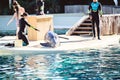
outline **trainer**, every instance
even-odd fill
[[[100,34],[99,21],[99,14],[101,18],[102,16],[102,7],[100,2],[97,1],[99,0],[93,0],[93,1],[89,6],[89,14],[90,18],[92,21],[93,35],[93,40],[96,36],[95,25],[96,23],[97,31],[98,40],[100,40]]]
[[[29,43],[29,42],[25,34],[27,33],[25,33],[26,27],[26,25],[37,31],[39,31],[39,30],[30,25],[26,20],[26,19],[28,15],[28,13],[24,12],[26,13],[24,13],[20,16],[22,17],[19,21],[19,28],[20,26],[18,34],[18,39],[22,39],[23,43],[23,46],[27,46]]]

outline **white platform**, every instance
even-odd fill
[[[78,36],[70,36],[60,35],[68,38],[70,39],[68,40],[60,38],[61,45],[59,47],[55,48],[50,48],[42,47],[40,44],[40,42],[44,42],[42,41],[30,41],[30,44],[28,46],[22,47],[6,47],[3,45],[0,46],[0,55],[20,54],[31,53],[31,54],[34,53],[44,54],[47,53],[45,54],[51,53],[55,53],[62,52],[71,51],[87,49],[93,49],[104,48],[110,45],[119,44],[119,41],[120,35],[115,35],[105,36],[101,36],[101,40],[96,39],[92,40],[92,37]],[[6,36],[2,38],[0,38],[0,44],[11,43],[13,43],[15,40],[15,36]]]

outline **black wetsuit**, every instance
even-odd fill
[[[30,26],[24,18],[21,18],[19,21],[19,26],[20,28],[18,34],[18,39],[22,39],[24,43],[26,43],[27,46],[29,44],[29,42],[24,33],[24,32],[26,25]]]
[[[44,4],[44,2],[43,2],[39,0],[38,0],[36,4],[37,8],[37,12],[36,13],[37,15],[41,15],[41,13],[39,13],[43,10],[41,8]]]
[[[90,15],[91,17],[92,15],[92,21],[93,33],[93,37],[96,37],[95,28],[95,24],[96,22],[97,31],[97,35],[99,40],[100,38],[100,34],[99,21],[99,11],[101,11],[101,4],[98,2],[93,2],[89,5]]]

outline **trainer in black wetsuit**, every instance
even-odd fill
[[[95,22],[96,24],[97,30],[97,34],[99,41],[100,39],[100,34],[99,21],[99,13],[101,17],[102,15],[102,11],[101,7],[102,7],[100,3],[96,0],[92,0],[94,1],[89,5],[90,17],[92,20],[93,34],[93,40],[96,36],[95,27]]]
[[[25,37],[25,33],[24,33],[26,25],[30,27],[32,25],[28,24],[28,23],[25,19],[25,18],[27,15],[27,13],[23,13],[22,17],[19,21],[19,26],[20,28],[18,34],[18,39],[22,39],[24,43],[22,44],[24,45],[28,45],[29,43],[29,42],[26,36]]]

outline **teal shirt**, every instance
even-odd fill
[[[89,14],[90,16],[92,12],[95,12],[100,14],[101,16],[102,14],[102,7],[100,3],[98,2],[92,2],[89,6]]]
[[[92,2],[91,5],[91,7],[93,11],[97,11],[99,9],[99,5],[101,5],[97,2]]]

